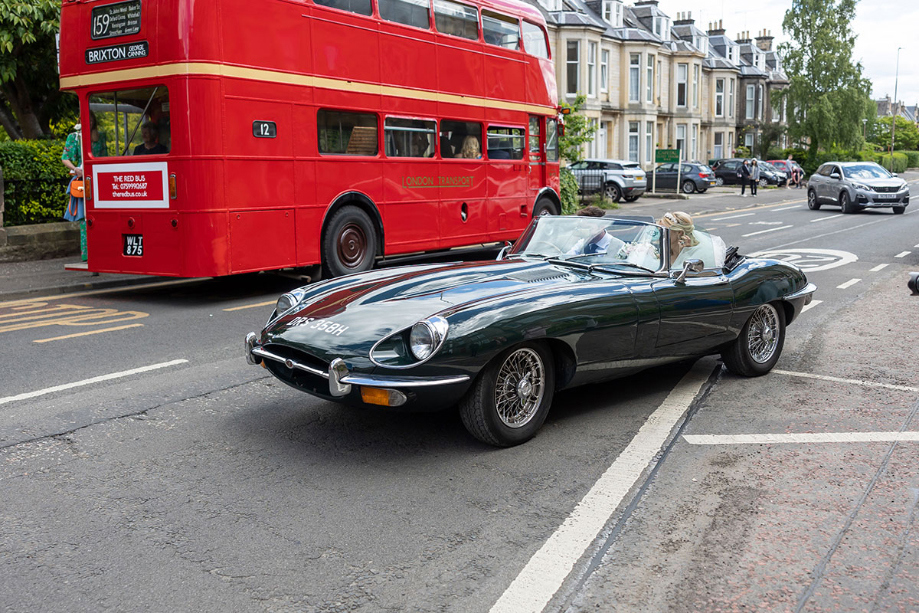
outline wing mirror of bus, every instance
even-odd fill
[[[704,269],[704,264],[702,260],[698,259],[691,259],[684,262],[683,267],[675,279],[677,283],[684,283],[688,274],[693,273],[701,273]]]

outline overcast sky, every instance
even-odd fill
[[[850,28],[857,36],[853,59],[862,63],[865,76],[873,82],[873,98],[878,99],[889,94],[893,99],[897,64],[897,47],[902,46],[899,61],[898,98],[908,105],[919,104],[919,3],[915,0],[859,0],[856,17]],[[777,43],[788,39],[781,30],[785,13],[791,6],[791,0],[659,0],[659,7],[674,20],[678,13],[691,11],[697,27],[706,31],[709,23],[721,19],[729,37],[736,38],[739,32],[747,29],[754,38],[763,28],[771,31]]]

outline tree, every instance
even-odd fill
[[[75,101],[63,96],[58,89],[58,80],[55,36],[59,30],[60,0],[0,0],[0,123],[12,139],[37,138],[50,134],[52,121],[75,111]]]
[[[851,31],[850,24],[854,19],[857,0],[792,0],[792,7],[784,14],[783,29],[792,41],[780,45],[790,86],[780,94],[787,98],[789,133],[795,141],[805,140],[809,142],[810,156],[814,156],[818,148],[853,148],[861,144],[863,125],[870,99],[871,83],[862,76],[861,63],[853,63],[852,52],[856,36]]]
[[[579,93],[571,104],[564,102],[560,104],[561,109],[569,109],[570,113],[564,116],[564,133],[559,139],[560,156],[571,164],[582,159],[582,145],[592,141],[594,134],[597,130],[597,126],[589,121],[580,111],[586,100],[585,96]]]
[[[902,117],[897,116],[896,121],[895,144],[895,150],[915,150],[919,149],[919,129],[916,124]],[[891,137],[891,126],[893,117],[882,117],[877,120],[874,132],[874,137],[873,142],[878,145],[883,150],[889,149]]]

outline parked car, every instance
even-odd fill
[[[782,349],[787,325],[798,316],[816,289],[800,269],[783,261],[742,257],[718,239],[698,229],[693,233],[696,244],[671,262],[672,231],[654,223],[626,218],[547,215],[533,219],[514,246],[495,261],[420,265],[382,269],[322,281],[282,295],[262,331],[246,335],[246,361],[264,366],[275,377],[294,388],[323,399],[360,407],[381,406],[392,409],[437,410],[457,407],[465,427],[479,440],[497,446],[518,445],[534,436],[545,419],[557,391],[632,374],[646,367],[719,352],[729,371],[746,376],[759,376],[774,368]]]
[[[741,158],[729,158],[716,161],[712,167],[715,174],[716,186],[731,185],[736,185],[740,184],[740,179],[737,175],[738,171],[744,160]]]
[[[829,162],[820,166],[808,181],[808,207],[813,210],[818,210],[824,204],[839,205],[844,213],[855,213],[867,208],[891,208],[895,214],[903,214],[909,202],[909,187],[905,181],[874,162]]]
[[[680,191],[684,193],[703,192],[715,185],[715,175],[711,168],[704,164],[692,162],[684,162],[679,170]],[[678,177],[678,165],[674,163],[666,163],[657,167],[651,174],[647,182],[656,189],[671,189],[676,190]]]
[[[787,184],[788,178],[788,174],[775,168],[771,163],[763,161],[759,161],[758,164],[760,167],[760,178],[759,185],[764,187],[768,184],[782,186]]]
[[[594,159],[588,159],[574,163],[568,167],[578,180],[579,188],[583,193],[602,193],[612,201],[617,202],[624,199],[628,202],[632,202],[638,199],[646,190],[646,174],[637,162],[622,160]]]

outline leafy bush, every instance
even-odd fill
[[[64,142],[51,140],[21,140],[0,142],[0,167],[3,171],[5,208],[4,226],[62,220],[69,198],[66,189],[70,177],[66,168],[61,161]]]
[[[578,209],[578,192],[579,186],[576,178],[572,172],[566,168],[560,169],[561,209],[561,213],[565,215],[571,215],[576,213]]]
[[[881,157],[879,163],[891,172],[898,173],[905,172],[907,168],[908,157],[904,153],[898,152],[894,152],[892,155],[888,154]]]
[[[908,157],[907,164],[907,168],[919,168],[919,151],[903,151],[899,152],[904,154]]]

